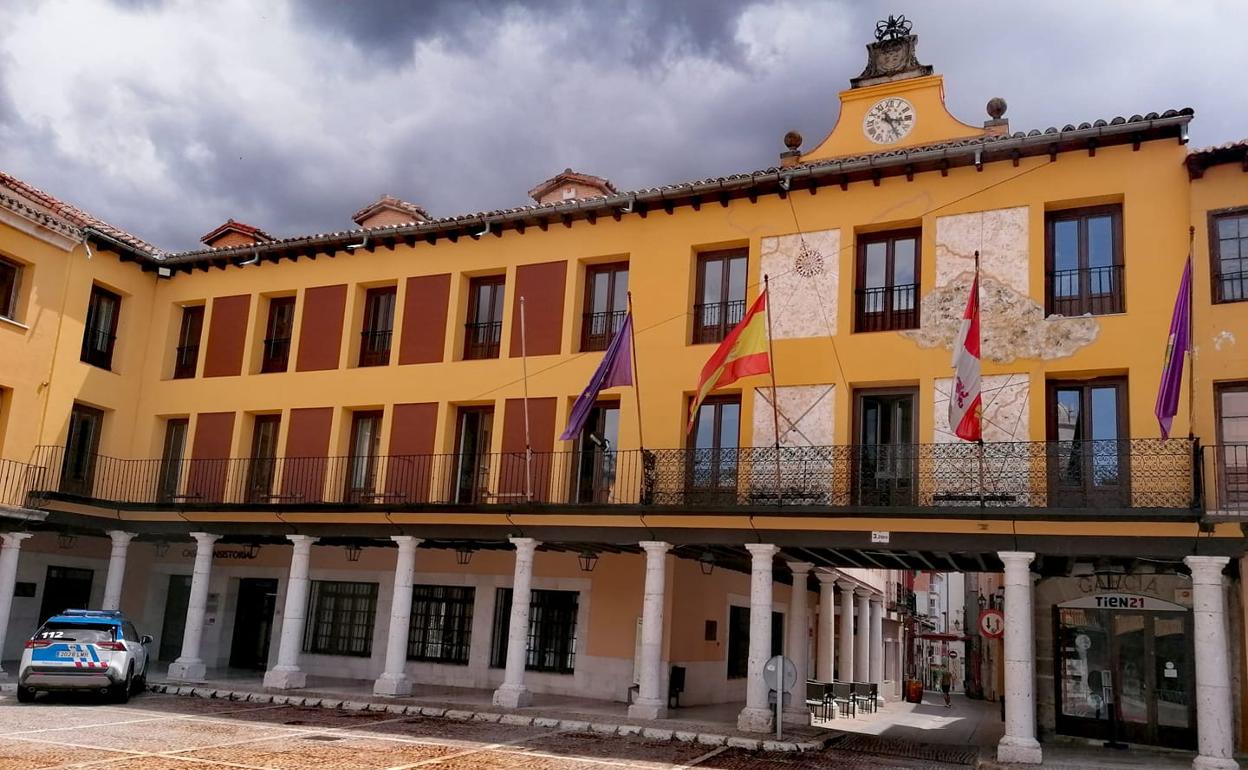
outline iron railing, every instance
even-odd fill
[[[1070,317],[1088,314],[1095,315],[1125,313],[1125,293],[1122,264],[1098,267],[1049,271],[1047,278],[1048,313]]]
[[[524,453],[150,460],[129,460],[96,455],[66,463],[62,447],[40,447],[36,453],[38,491],[128,504],[251,504],[452,505],[479,506],[541,504],[598,508],[625,505],[689,508],[745,509],[769,506],[860,509],[905,508],[939,511],[972,508],[1060,509],[1064,511],[1142,509],[1190,511],[1201,506],[1199,449],[1193,439],[1139,439],[1118,441],[985,443],[982,448],[966,443],[699,450],[695,449],[538,452],[526,463]]]
[[[195,377],[199,350],[199,344],[178,346],[176,349],[173,378],[178,379]]]
[[[371,366],[384,366],[389,364],[392,336],[392,330],[367,330],[361,332],[361,341],[358,365],[362,367]]]
[[[860,288],[855,290],[855,332],[868,332],[913,329],[919,326],[918,284],[899,285],[871,288]]]
[[[464,358],[469,360],[484,359],[493,359],[499,357],[502,327],[502,322],[465,323],[465,337]]]
[[[261,373],[284,372],[288,370],[291,341],[291,337],[274,337],[263,340],[263,348],[261,366]]]
[[[1210,512],[1248,518],[1248,444],[1231,444],[1226,444],[1203,447],[1202,468],[1204,478],[1211,481],[1206,495],[1205,506]]]
[[[614,311],[611,312],[583,313],[582,325],[581,350],[585,352],[606,350],[622,325],[628,311]]]
[[[715,343],[721,342],[733,328],[743,319],[746,307],[745,300],[695,304],[693,308],[694,320],[693,335],[692,344]]]
[[[45,468],[37,464],[30,464],[12,460],[0,460],[0,506],[19,507],[37,507],[41,495],[37,491],[45,489],[49,486],[45,476]]]
[[[1248,299],[1248,272],[1239,271],[1237,272],[1220,273],[1214,276],[1215,297],[1214,301],[1220,303],[1242,301]]]
[[[106,369],[111,369],[111,363],[116,339],[116,335],[105,329],[89,328],[85,330],[81,356],[81,360],[89,364]]]

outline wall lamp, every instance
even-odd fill
[[[715,557],[710,551],[704,551],[698,559],[702,574],[708,576],[712,574],[715,564]]]
[[[353,544],[346,547],[346,557],[349,562],[359,562],[362,552],[361,546]]]
[[[583,551],[578,557],[578,561],[581,571],[586,572],[592,572],[596,566],[599,559],[598,554],[591,551]]]
[[[456,562],[460,565],[468,565],[472,559],[473,553],[473,549],[467,546],[459,546],[456,550]]]
[[[71,549],[75,543],[77,538],[73,535],[68,533],[62,533],[57,535],[57,544],[59,549]]]

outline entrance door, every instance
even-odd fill
[[[240,580],[239,593],[229,663],[230,667],[257,670],[264,670],[267,666],[278,583],[277,579],[245,578]]]
[[[1054,382],[1049,385],[1048,413],[1049,507],[1121,507],[1130,505],[1129,461],[1130,457],[1126,417],[1126,382],[1120,378],[1068,383]]]
[[[67,609],[89,609],[93,574],[93,570],[54,566],[47,567],[39,620],[40,626],[49,617],[62,612]]]
[[[180,655],[184,632],[192,579],[190,575],[169,575],[167,594],[160,642],[159,661],[173,661]]]
[[[856,441],[853,480],[853,497],[855,504],[869,506],[911,505],[915,503],[916,442],[917,425],[914,418],[917,393],[913,388],[859,391],[857,395],[855,422]]]
[[[615,479],[616,448],[618,440],[619,404],[597,404],[591,410],[577,443],[576,468],[573,475],[572,502],[581,503],[605,503],[610,501]]]
[[[62,466],[61,491],[69,494],[91,496],[94,488],[94,475],[100,437],[104,415],[103,411],[75,403],[70,416],[65,452]]]
[[[377,464],[381,438],[381,426],[383,414],[381,411],[353,412],[349,463],[345,493],[345,502],[354,503],[373,503],[376,490]]]
[[[695,505],[730,505],[738,503],[739,439],[741,410],[739,396],[708,398],[700,405],[688,438],[689,451],[686,462],[686,502]]]
[[[456,444],[456,469],[452,492],[455,503],[478,503],[487,494],[489,481],[489,463],[492,434],[493,409],[488,407],[460,408]]]

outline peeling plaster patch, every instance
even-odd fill
[[[980,251],[981,274],[996,279],[1021,295],[1029,294],[1028,207],[1011,208],[939,217],[936,221],[936,286],[947,286],[962,274],[974,272],[974,251]]]
[[[1229,330],[1224,330],[1214,336],[1212,340],[1215,350],[1220,351],[1226,346],[1235,346],[1237,341],[1233,333]]]
[[[985,359],[999,363],[1009,363],[1020,358],[1048,360],[1066,357],[1097,339],[1100,327],[1098,320],[1091,316],[1071,317],[1053,316],[1046,318],[1041,305],[992,277],[984,274],[981,281],[981,353]],[[968,272],[954,278],[950,283],[932,291],[922,298],[920,329],[901,332],[923,348],[943,347],[951,350],[958,333],[972,279],[972,273]]]
[[[835,386],[830,384],[777,387],[777,394],[782,447],[815,446],[832,446],[834,442]],[[767,387],[754,389],[753,422],[753,447],[771,447],[775,445],[773,412],[771,404],[771,388]]]
[[[838,267],[840,263],[840,230],[834,229],[781,236],[765,237],[760,241],[761,272],[770,277],[772,331],[774,339],[791,339],[821,337],[835,334],[838,308]],[[803,240],[807,252],[803,255]]]
[[[1026,372],[1000,375],[986,375],[982,378],[983,422],[984,441],[989,442],[1018,441],[1030,441],[1029,418],[1030,381]],[[933,442],[938,443],[949,443],[962,441],[951,432],[948,422],[948,399],[952,378],[940,378],[934,381],[933,407],[934,411]]]

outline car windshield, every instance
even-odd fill
[[[38,640],[92,643],[114,641],[114,626],[103,624],[64,623],[48,622],[36,633],[34,638]]]

